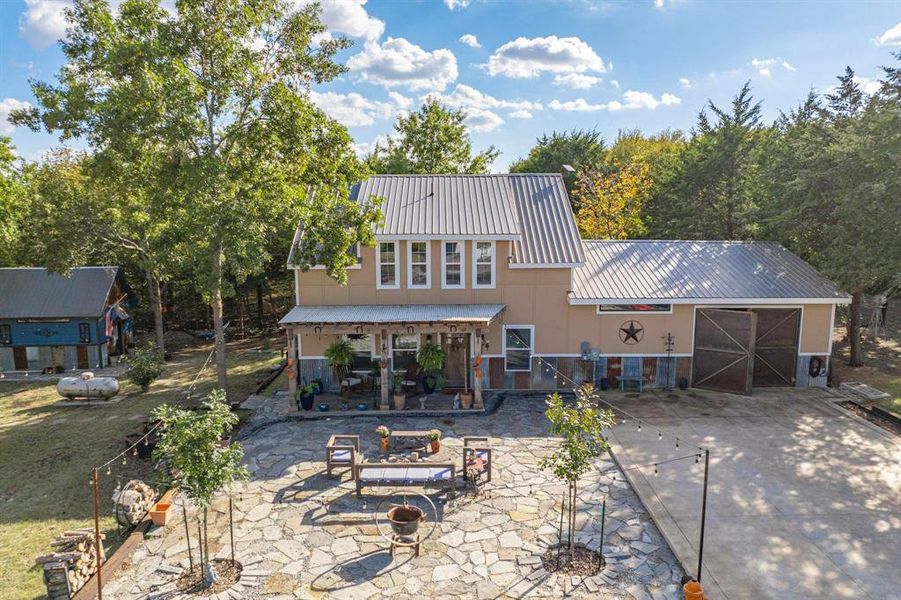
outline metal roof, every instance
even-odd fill
[[[425,304],[423,305],[359,305],[337,306],[330,305],[296,306],[280,321],[280,325],[293,324],[344,323],[350,324],[365,323],[477,323],[488,323],[505,309],[505,304]]]
[[[102,313],[119,268],[112,266],[74,268],[68,277],[50,272],[43,268],[0,268],[0,318],[14,319],[99,317]]]
[[[382,199],[381,209],[385,221],[374,231],[379,239],[409,239],[416,236],[431,237],[457,236],[471,238],[513,239],[519,237],[520,231],[511,191],[505,176],[491,175],[374,175],[352,188],[351,198],[359,202],[365,202],[374,196]]]
[[[524,266],[549,265],[570,266],[584,262],[580,238],[562,176],[558,174],[517,174],[505,176],[512,188],[522,235],[514,244],[514,258],[511,264]]]
[[[586,259],[585,265],[573,269],[573,289],[570,295],[571,303],[593,303],[609,300],[652,301],[656,300],[677,301],[769,300],[782,299],[815,300],[837,303],[847,302],[849,297],[802,259],[776,242],[674,241],[637,240],[633,241],[591,240],[583,242]]]

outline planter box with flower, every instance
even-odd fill
[[[428,436],[430,443],[431,451],[434,453],[438,453],[440,450],[441,444],[440,440],[441,434],[440,430],[436,429],[429,430]]]
[[[390,431],[388,427],[384,425],[379,425],[375,430],[380,437],[380,450],[385,453],[389,452],[390,448]]]

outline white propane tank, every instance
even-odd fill
[[[118,380],[113,377],[94,377],[93,373],[89,372],[85,372],[77,377],[69,377],[61,378],[57,385],[58,393],[62,396],[71,399],[81,398],[90,399],[108,399],[113,397],[118,393],[120,388]]]

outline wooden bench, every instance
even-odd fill
[[[353,467],[360,452],[360,443],[358,435],[343,435],[337,434],[331,436],[328,441],[326,447],[326,457],[327,475],[331,476],[333,468],[342,467],[347,467],[351,469],[351,474],[353,475]]]
[[[475,483],[480,476],[484,474],[486,483],[491,481],[492,451],[487,437],[463,437],[463,475],[465,479]]]
[[[453,495],[456,491],[456,471],[454,463],[420,462],[414,463],[359,463],[353,466],[357,497],[362,497],[362,487],[367,486],[392,486],[449,487]]]

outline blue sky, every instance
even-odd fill
[[[467,110],[476,148],[494,144],[503,152],[493,168],[503,172],[511,161],[526,154],[537,136],[556,130],[597,127],[612,142],[619,130],[637,128],[650,133],[668,128],[689,129],[708,98],[725,105],[747,79],[751,81],[756,96],[763,100],[767,120],[796,105],[811,88],[826,90],[847,64],[855,69],[867,89],[880,74],[878,66],[892,63],[891,50],[901,50],[901,2],[701,2],[689,0],[636,0],[631,2],[458,0],[325,0],[323,18],[333,32],[351,37],[356,43],[340,57],[352,69],[338,80],[314,89],[313,100],[348,127],[361,152],[390,131],[397,114],[416,107],[426,95],[438,95],[446,102]],[[58,139],[4,124],[8,109],[32,101],[28,78],[51,80],[62,63],[62,54],[53,42],[63,29],[62,9],[69,0],[3,0],[0,9],[0,133],[11,135],[20,155],[33,160],[59,143]]]

